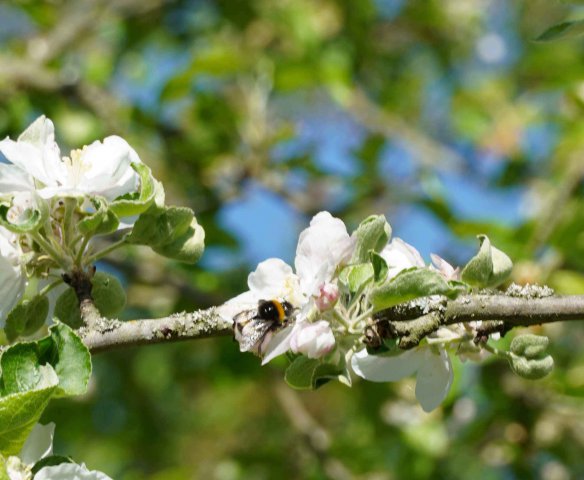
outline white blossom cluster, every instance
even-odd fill
[[[343,293],[342,270],[348,266],[356,245],[355,235],[349,235],[343,222],[326,211],[314,216],[309,227],[300,234],[295,259],[295,270],[280,259],[272,258],[261,262],[248,278],[249,290],[229,301],[221,310],[224,317],[232,317],[261,300],[276,299],[289,302],[295,309],[293,321],[283,328],[269,331],[256,346],[255,353],[263,355],[262,365],[285,353],[298,354],[344,368],[347,373],[340,380],[350,384],[350,370],[360,377],[374,382],[391,382],[416,374],[416,397],[425,411],[432,411],[445,399],[453,380],[453,371],[449,353],[463,341],[467,342],[473,337],[463,328],[441,328],[412,350],[395,350],[388,354],[371,354],[364,346],[363,333],[372,316],[366,301],[356,301]],[[399,238],[394,238],[381,249],[380,254],[387,264],[387,280],[391,280],[404,270],[414,267],[429,269],[438,273],[446,280],[459,280],[460,272],[437,255],[432,255],[433,265],[427,266],[417,250]]]
[[[6,208],[5,217],[0,227],[0,328],[4,326],[7,315],[23,296],[30,276],[38,275],[41,279],[58,278],[59,273],[72,267],[74,258],[83,254],[88,247],[75,230],[75,211],[70,219],[62,219],[65,211],[64,201],[71,198],[76,204],[70,209],[89,213],[94,208],[88,200],[93,197],[99,197],[109,201],[138,191],[140,184],[139,175],[131,165],[142,163],[137,154],[126,141],[117,136],[111,136],[78,150],[71,151],[68,156],[62,156],[56,143],[53,122],[42,115],[36,120],[15,140],[8,138],[0,141],[0,151],[5,161],[0,160],[0,204]],[[36,212],[42,212],[45,216],[42,235],[35,235],[36,232],[19,232]],[[36,256],[38,261],[31,269],[25,268],[40,245],[47,257]],[[118,228],[128,227],[135,219],[123,218]]]

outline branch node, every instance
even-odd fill
[[[101,316],[93,301],[92,292],[93,285],[91,281],[96,271],[95,266],[91,266],[85,271],[79,268],[74,268],[71,272],[62,274],[62,280],[73,289],[78,300],[82,319],[85,326],[92,328],[97,328],[98,324],[104,320]]]

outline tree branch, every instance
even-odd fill
[[[441,312],[441,325],[450,325],[473,321],[498,320],[502,321],[510,327],[525,326],[560,321],[579,320],[584,319],[584,295],[564,296],[551,296],[539,298],[514,297],[506,295],[486,295],[463,295],[454,300],[447,300],[443,297],[426,297],[419,299],[384,310],[375,315],[377,319],[392,321],[403,321],[415,319],[433,312]]]
[[[375,333],[381,337],[402,338],[402,348],[412,348],[422,339],[442,326],[478,321],[484,321],[478,334],[487,335],[496,331],[504,333],[515,327],[584,319],[584,295],[573,296],[517,297],[501,294],[463,295],[452,301],[442,297],[424,297],[381,311],[375,315]],[[124,347],[221,336],[232,334],[232,325],[226,315],[220,315],[218,306],[205,310],[176,314],[160,319],[147,319],[124,322],[102,318],[94,319],[91,327],[83,327],[79,332],[82,339],[93,354]]]
[[[231,323],[219,315],[216,306],[212,308],[193,312],[176,314],[164,318],[137,320],[124,322],[102,318],[91,328],[84,327],[80,329],[79,333],[83,341],[92,353],[97,353],[130,346],[145,345],[186,340],[191,340],[216,336],[231,335],[232,331]]]
[[[384,338],[400,339],[399,345],[403,350],[417,346],[422,339],[443,326],[479,321],[483,322],[476,330],[475,343],[487,340],[489,334],[498,332],[503,335],[513,328],[562,321],[579,320],[584,319],[584,296],[555,296],[533,297],[529,295],[529,286],[523,296],[518,297],[502,294],[463,295],[454,300],[448,300],[444,297],[425,297],[387,309],[376,314],[374,323],[366,331],[366,343],[374,347],[379,346]]]

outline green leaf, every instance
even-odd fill
[[[29,300],[24,300],[11,311],[7,318],[5,328],[5,334],[10,342],[14,341],[17,337],[31,335],[44,325],[48,314],[49,306],[49,302],[47,297],[38,295]]]
[[[6,457],[10,455],[17,455],[20,451],[30,433],[56,390],[58,383],[58,378],[52,366],[39,366],[40,378],[35,389],[23,392],[10,394],[0,397],[0,454]]]
[[[136,222],[131,233],[125,238],[131,243],[159,247],[174,242],[187,232],[194,218],[194,213],[190,208],[172,206],[161,208],[152,208],[147,212],[143,213]]]
[[[116,318],[125,306],[126,298],[125,291],[119,280],[115,276],[102,272],[96,272],[92,279],[92,296],[95,304],[101,315],[107,318]],[[80,313],[78,301],[73,288],[67,288],[57,299],[54,312],[54,316],[64,323],[73,328],[77,328],[82,325],[82,321]]]
[[[341,381],[341,377],[343,379],[342,383],[346,385],[350,386],[350,380],[347,380],[346,372],[343,371],[336,365],[328,363],[322,363],[316,367],[313,373],[313,389],[319,388],[325,384],[332,380],[337,380]]]
[[[96,211],[95,212],[84,217],[77,225],[78,231],[84,235],[104,235],[116,231],[119,225],[119,219],[114,212],[108,209],[108,204],[106,199],[102,197],[93,197],[90,200]]]
[[[0,359],[0,365],[2,369],[1,383],[2,387],[2,396],[36,389],[42,378],[42,370],[49,367],[54,370],[59,380],[59,384],[55,394],[59,396],[79,395],[85,392],[91,371],[91,363],[89,351],[77,335],[65,324],[58,322],[50,328],[50,335],[36,342],[17,343],[6,350]]]
[[[204,242],[205,234],[204,230],[197,222],[196,218],[193,218],[192,222],[185,233],[170,243],[157,247],[153,247],[154,251],[168,258],[187,263],[194,263],[198,261],[202,254],[204,249]]]
[[[331,380],[336,379],[343,373],[338,366],[332,364],[324,363],[317,359],[313,359],[303,356],[299,356],[289,365],[285,373],[285,380],[291,388],[300,389],[314,389],[319,387]]]
[[[42,374],[38,356],[38,349],[36,343],[29,342],[25,343],[19,343],[11,347],[5,351],[0,359],[0,363],[2,372],[2,383],[1,394],[2,396],[34,390],[41,380]]]
[[[104,272],[96,272],[92,279],[92,295],[95,304],[102,316],[109,318],[114,318],[120,314],[124,308],[126,303],[126,293],[120,281],[114,276]]]
[[[349,290],[349,292],[353,294],[359,292],[373,279],[374,269],[371,263],[363,263],[363,264],[347,266],[343,270],[343,279]]]
[[[300,389],[312,389],[313,383],[313,374],[319,363],[317,359],[310,359],[304,356],[299,356],[287,367],[285,374],[285,380],[291,388]]]
[[[370,251],[370,260],[373,267],[373,276],[375,282],[379,282],[383,281],[387,278],[388,272],[388,266],[386,260],[380,255],[374,251]]]
[[[569,21],[557,24],[549,28],[535,39],[535,41],[542,42],[547,42],[561,39],[574,38],[584,35],[584,19],[573,21]]]
[[[461,275],[462,281],[474,287],[488,288],[492,288],[497,286],[504,282],[510,275],[513,265],[511,260],[505,253],[491,245],[490,241],[486,235],[479,235],[480,246],[478,254],[470,260],[464,268]]]
[[[457,295],[460,290],[450,285],[438,272],[423,268],[414,267],[414,268],[403,270],[396,276],[371,290],[369,298],[374,310],[377,311],[405,302],[421,297],[432,295],[445,295],[449,297],[453,297]]]
[[[59,384],[55,394],[58,397],[80,395],[86,392],[92,368],[91,363],[91,359],[89,351],[85,345],[72,329],[63,323],[58,322],[50,328],[50,337],[53,343],[53,348],[44,356],[50,364],[52,364],[59,379]]]
[[[154,201],[161,187],[158,187],[159,182],[154,179],[149,168],[145,164],[139,163],[132,163],[132,167],[138,174],[140,178],[140,191],[137,193],[125,195],[113,201],[110,205],[111,211],[119,218],[138,215],[146,211]]]
[[[352,234],[356,239],[355,249],[350,263],[364,263],[369,261],[369,253],[371,250],[378,252],[382,250],[389,240],[391,236],[391,227],[383,215],[372,215],[365,219]]]
[[[83,323],[81,318],[78,300],[74,291],[72,288],[67,288],[56,300],[53,316],[62,322],[73,328],[77,328],[81,327]]]

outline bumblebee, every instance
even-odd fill
[[[256,308],[249,309],[239,313],[233,319],[234,336],[240,345],[240,351],[244,352],[248,351],[257,352],[258,356],[262,354],[261,349],[264,340],[269,333],[276,331],[288,325],[294,316],[294,308],[288,301],[272,300],[260,300]]]

